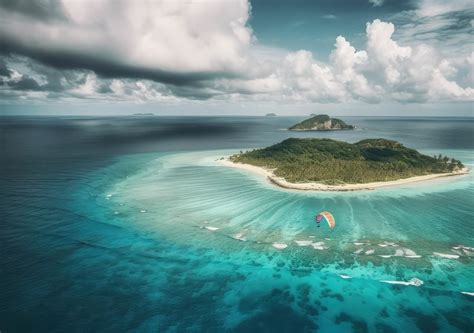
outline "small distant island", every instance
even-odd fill
[[[385,139],[366,139],[352,144],[345,142],[328,139],[303,139],[291,138],[266,148],[257,149],[230,156],[228,160],[221,162],[227,165],[247,169],[268,177],[271,182],[282,187],[303,190],[325,190],[344,191],[370,189],[390,185],[395,185],[447,176],[464,174],[468,172],[461,161],[441,155],[431,157],[420,153],[414,149],[408,148],[398,142]]]
[[[268,113],[264,116],[269,117],[275,117],[278,115],[274,113]]]
[[[135,113],[133,114],[131,115],[133,116],[154,116],[154,113]]]
[[[347,130],[354,129],[354,126],[346,124],[345,122],[339,119],[335,118],[331,118],[325,114],[316,115],[312,117],[294,125],[288,128],[289,130],[298,131],[320,131],[343,130]]]

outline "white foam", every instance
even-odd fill
[[[358,242],[354,242],[354,245],[359,246],[364,245],[364,243]]]
[[[404,252],[404,257],[409,258],[419,258],[422,256],[417,254],[415,254],[417,253],[412,250],[407,248],[402,248],[402,249]]]
[[[142,213],[146,213],[147,211],[142,209],[140,212]]]
[[[462,245],[459,245],[452,247],[452,251],[461,255],[469,255],[473,254],[474,248]],[[461,251],[462,249],[462,252],[459,251]],[[456,251],[457,249],[458,251]]]
[[[383,241],[385,242],[383,242],[379,244],[378,245],[378,246],[382,247],[395,246],[399,246],[397,245],[393,242]]]
[[[456,259],[460,257],[459,255],[447,254],[437,252],[433,252],[434,255],[444,258],[449,259]]]
[[[466,295],[473,296],[474,296],[474,292],[466,292],[462,291],[461,293]]]
[[[412,250],[407,248],[399,248],[395,250],[395,254],[393,256],[401,257],[402,256],[408,258],[418,258],[422,257]]]
[[[323,245],[325,244],[324,241],[320,241],[320,242],[313,243],[311,244],[314,249],[319,250],[323,250],[328,249]]]
[[[277,249],[280,250],[282,250],[288,247],[288,245],[284,243],[272,243],[272,246]]]
[[[246,239],[243,233],[238,233],[235,235],[231,237],[233,238],[240,241],[246,241]]]
[[[340,274],[339,276],[344,279],[350,279],[353,277],[344,274]]]
[[[114,214],[117,215],[120,213],[117,211],[115,211]]]
[[[389,258],[393,256],[391,255],[379,255],[379,257],[385,258]]]
[[[108,194],[107,193],[106,198],[108,198],[112,197],[112,194]]]
[[[312,241],[308,240],[296,240],[295,243],[299,246],[308,246],[312,244]]]
[[[328,238],[325,238],[325,240],[330,241],[332,239]]]
[[[394,256],[403,256],[404,254],[404,253],[403,249],[396,249]]]
[[[328,248],[321,246],[320,246],[314,246],[312,247],[316,250],[324,250]]]
[[[373,250],[368,250],[364,253],[367,255],[373,254],[375,251]]]
[[[414,286],[418,286],[416,287],[423,285],[424,283],[423,281],[417,278],[413,278],[408,281],[387,280],[381,280],[381,282],[392,284],[403,285],[410,286],[408,285]]]
[[[207,226],[204,228],[211,231],[215,231],[219,229],[220,228],[215,227]]]
[[[352,253],[354,254],[358,254],[362,252],[363,251],[362,247],[361,249],[359,249]]]

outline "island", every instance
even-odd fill
[[[264,116],[269,117],[275,117],[278,116],[274,113],[268,113]]]
[[[154,113],[135,113],[133,114],[131,115],[133,116],[154,116]]]
[[[231,156],[227,160],[219,161],[226,165],[246,169],[265,176],[273,183],[284,188],[306,190],[347,191],[372,189],[384,186],[397,185],[436,178],[464,174],[468,172],[461,161],[441,155],[431,157],[423,154],[396,141],[384,139],[366,139],[355,143],[351,143],[327,139],[305,138],[307,139],[290,138],[269,147],[239,153]]]
[[[343,130],[347,130],[354,129],[354,126],[346,124],[345,122],[339,119],[335,118],[331,118],[325,114],[322,114],[313,116],[312,117],[294,125],[288,128],[289,130],[298,131],[320,131]]]

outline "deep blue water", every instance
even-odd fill
[[[355,131],[315,133],[291,133],[283,129],[302,118],[287,117],[1,117],[0,124],[0,332],[131,331],[352,332],[473,332],[474,297],[461,292],[474,292],[474,230],[474,183],[472,175],[390,189],[353,193],[324,193],[283,191],[250,174],[218,165],[216,159],[242,149],[266,146],[290,137],[327,137],[353,142],[370,136],[394,139],[428,154],[442,154],[461,159],[470,169],[474,164],[474,120],[470,118],[384,118],[346,117],[347,121],[357,126]],[[339,224],[334,231],[314,228],[313,214],[322,209],[332,210]],[[413,277],[424,282],[419,286],[392,284],[381,281],[409,281]],[[275,249],[274,243],[289,245],[283,250]]]

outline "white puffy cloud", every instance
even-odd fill
[[[342,84],[338,81],[330,67],[316,63],[312,56],[311,52],[302,50],[297,52],[288,54],[283,61],[283,66],[279,73],[285,86],[284,93],[292,98],[296,100],[304,100],[306,99],[323,102],[342,101],[346,92]]]
[[[336,38],[335,48],[332,52],[330,56],[331,63],[336,76],[339,81],[344,84],[346,91],[355,99],[359,99],[371,102],[375,102],[379,100],[378,95],[380,92],[380,87],[369,83],[367,79],[361,72],[368,67],[368,55],[366,51],[357,51],[344,37],[340,36]]]
[[[335,48],[330,56],[330,63],[325,69],[324,74],[301,69],[302,63],[306,69],[312,66],[322,67],[311,60],[307,54],[304,61],[294,65],[295,69],[293,75],[297,77],[304,77],[307,84],[304,88],[296,86],[301,90],[311,91],[313,87],[319,91],[324,91],[323,100],[331,99],[335,101],[361,100],[368,102],[377,102],[385,100],[394,100],[404,102],[468,101],[474,101],[474,93],[472,87],[472,75],[470,80],[463,80],[467,84],[463,87],[456,79],[460,68],[465,67],[471,57],[462,62],[445,58],[438,51],[426,44],[419,44],[413,47],[399,45],[392,37],[395,30],[394,24],[375,20],[367,25],[367,49],[358,51],[343,37],[339,36],[336,40]],[[314,100],[315,94],[308,94],[309,98]],[[318,88],[322,86],[327,89]]]
[[[281,83],[281,93],[276,98],[285,98],[298,101],[304,100],[320,102],[345,102],[358,100],[373,103],[384,101],[415,102],[462,101],[474,101],[474,93],[472,87],[472,80],[464,87],[456,81],[458,69],[473,60],[472,55],[462,63],[445,58],[433,48],[425,44],[420,44],[415,47],[399,45],[392,37],[395,30],[394,24],[375,20],[367,25],[367,50],[357,50],[342,36],[337,37],[334,49],[331,54],[328,65],[317,62],[309,51],[301,51],[290,53],[286,56],[277,70],[275,79]]]
[[[383,67],[387,81],[391,83],[398,81],[400,75],[399,68],[403,66],[403,62],[410,58],[412,51],[410,47],[401,47],[391,38],[395,30],[393,23],[386,23],[379,20],[375,20],[371,23],[367,23],[367,27],[366,31],[368,40],[367,47],[367,51],[370,57],[371,62],[377,67]]]

